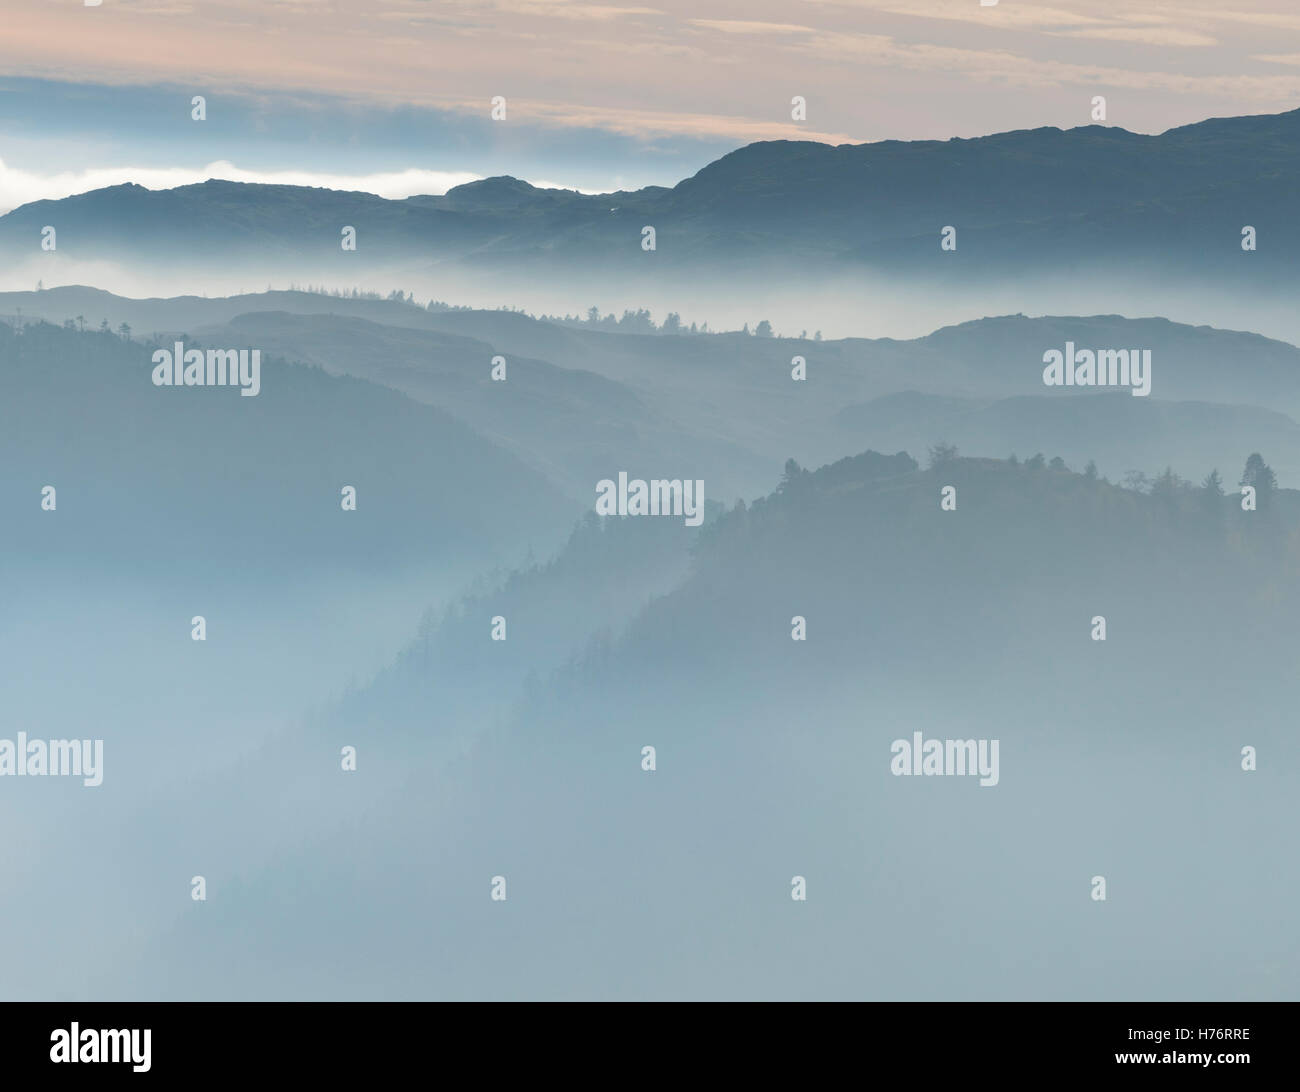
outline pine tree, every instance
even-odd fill
[[[1258,453],[1252,453],[1248,459],[1239,485],[1252,486],[1255,490],[1257,508],[1262,511],[1267,508],[1277,487],[1277,482],[1275,474]]]

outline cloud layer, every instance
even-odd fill
[[[1131,0],[1055,0],[1049,5],[1010,0],[986,9],[973,0],[816,0],[801,6],[796,20],[785,2],[755,0],[740,10],[721,0],[665,0],[648,5],[535,0],[231,0],[209,5],[173,0],[108,0],[99,8],[18,0],[0,43],[0,68],[19,75],[104,83],[190,83],[217,91],[241,88],[348,95],[486,115],[493,95],[511,99],[513,124],[540,122],[663,135],[725,136],[738,142],[755,136],[865,139],[974,135],[1006,128],[1008,113],[1043,116],[1116,85],[1148,93],[1126,104],[1126,124],[1151,133],[1205,116],[1281,109],[1300,104],[1300,80],[1272,59],[1300,50],[1300,17],[1292,0],[1179,0],[1133,4]],[[792,125],[788,103],[797,93],[810,104],[806,126]],[[1033,103],[1008,99],[1008,90],[1030,87],[1056,92]],[[935,132],[938,110],[949,131]]]
[[[255,171],[242,169],[229,162],[218,161],[199,168],[109,167],[46,174],[10,167],[0,160],[0,214],[39,199],[58,199],[100,188],[132,182],[150,189],[167,189],[217,179],[243,182],[318,187],[338,190],[366,192],[397,199],[419,194],[442,194],[452,187],[476,180],[482,176],[473,173],[413,170],[368,174],[331,174],[303,171]]]

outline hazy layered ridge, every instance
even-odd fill
[[[390,678],[352,697],[327,735],[365,740],[366,773],[306,772],[291,752],[267,757],[249,776],[313,790],[323,829],[269,852],[265,868],[236,864],[225,902],[181,913],[139,990],[177,996],[618,997],[1294,997],[1297,967],[1287,907],[1297,892],[1285,845],[1298,814],[1287,773],[1300,754],[1289,726],[1289,666],[1295,659],[1300,495],[1272,494],[1258,513],[1193,490],[1143,496],[1066,472],[967,459],[922,472],[905,456],[862,455],[816,472],[792,472],[777,493],[700,531],[690,574],[572,666],[515,691],[525,701],[512,717],[482,698],[444,719],[440,670],[486,678],[501,666],[483,620],[453,617],[408,652]],[[576,601],[648,541],[635,529],[574,541],[572,560],[516,579],[513,592],[468,603],[474,616],[544,601],[510,637],[572,648]],[[1001,782],[987,789],[969,779],[890,776],[890,742],[912,734],[1001,740]],[[509,902],[488,900],[491,875],[508,877]],[[790,876],[808,878],[808,903],[789,900]],[[1089,879],[1108,876],[1108,902],[1089,900]],[[957,486],[957,512],[939,510],[941,485]],[[1244,774],[1239,749],[1256,746],[1261,769]],[[808,641],[790,641],[792,615],[807,617]],[[1109,620],[1107,641],[1089,640],[1095,614]],[[643,745],[657,747],[657,771],[640,769]],[[201,794],[219,813],[220,783]]]
[[[1227,475],[1258,447],[1286,480],[1300,474],[1300,349],[1254,334],[1117,316],[1047,317],[1004,316],[951,326],[911,341],[880,339],[809,340],[721,335],[643,336],[564,326],[502,311],[430,310],[404,303],[276,292],[232,299],[125,300],[83,288],[0,296],[0,312],[34,314],[58,323],[77,314],[169,338],[195,332],[205,343],[258,345],[287,359],[384,384],[447,412],[542,472],[577,503],[590,504],[596,481],[624,469],[647,476],[703,478],[709,499],[728,501],[762,492],[789,456],[816,465],[867,447],[920,451],[942,438],[975,455],[1063,455],[1077,470],[1093,459],[1102,473],[1118,480],[1131,469],[1155,474],[1168,465],[1197,480],[1215,466]],[[1043,386],[1043,354],[1071,343],[1091,351],[1106,348],[1152,351],[1151,395]],[[507,361],[506,382],[491,380],[492,360],[500,354]],[[807,381],[792,381],[791,361],[806,360]]]
[[[1237,479],[1257,451],[1287,487],[1300,482],[1300,323],[1295,306],[1300,112],[1206,122],[1149,138],[1102,126],[947,141],[844,146],[778,141],[741,147],[675,187],[587,197],[499,178],[400,202],[357,193],[215,182],[156,193],[125,185],[0,216],[1,287],[66,286],[0,293],[0,736],[103,738],[105,782],[0,777],[0,914],[23,941],[5,956],[0,994],[15,998],[1297,998],[1293,677],[1300,601],[1300,494],[1259,477],[1258,509],[1243,510]],[[153,385],[153,350],[174,346],[260,350],[260,392]],[[708,519],[595,517],[596,482],[620,476],[701,481]],[[914,737],[1000,741],[998,781],[891,775],[891,742]],[[1150,393],[1044,385],[1045,352],[1150,351]],[[536,319],[495,305],[562,314],[644,309],[777,335],[659,333],[650,323]],[[271,283],[337,286],[351,295],[245,289]],[[208,901],[190,901],[192,875],[207,877]],[[794,875],[807,877],[808,902],[790,900]],[[507,902],[488,898],[495,875],[508,879]]]
[[[556,542],[580,509],[517,460],[452,417],[381,386],[264,357],[261,393],[246,398],[234,387],[156,387],[151,381],[153,347],[108,333],[80,333],[46,325],[28,325],[21,335],[0,323],[0,453],[7,520],[6,551],[11,557],[64,557],[77,564],[115,560],[159,573],[234,561],[246,576],[278,574],[314,564],[392,565],[515,559],[531,539]],[[49,484],[60,490],[57,512],[41,511],[39,490]],[[357,519],[341,510],[342,487],[358,489]]]
[[[105,784],[93,790],[62,779],[5,777],[0,802],[6,828],[25,831],[11,847],[0,895],[13,918],[56,931],[80,919],[81,898],[70,899],[49,862],[144,810],[146,832],[173,822],[169,809],[150,811],[177,781],[217,769],[384,665],[413,633],[427,604],[456,594],[476,572],[554,550],[583,509],[536,472],[454,418],[382,386],[265,357],[258,396],[242,397],[237,388],[155,388],[150,345],[29,323],[20,334],[0,323],[0,572],[0,652],[6,737],[103,739]],[[136,852],[124,843],[86,863],[88,876],[101,876],[105,951],[141,892],[117,872]],[[66,979],[16,958],[7,964],[7,996],[85,989],[85,964],[65,964]],[[344,485],[357,489],[357,511],[342,510]],[[205,619],[207,641],[191,641],[192,621]],[[41,508],[46,485],[56,489],[57,508]]]

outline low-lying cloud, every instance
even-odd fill
[[[45,199],[58,199],[114,185],[135,183],[150,189],[167,189],[217,179],[244,182],[318,187],[337,190],[373,193],[386,198],[399,199],[419,194],[442,194],[452,187],[480,179],[482,175],[471,172],[438,171],[418,169],[350,175],[294,170],[259,171],[240,168],[227,161],[217,161],[201,167],[96,167],[72,171],[50,172],[31,171],[9,166],[0,159],[0,214],[30,202]]]

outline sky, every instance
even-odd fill
[[[602,192],[676,183],[731,149],[757,140],[802,139],[835,143],[968,137],[1013,129],[1090,124],[1094,95],[1107,98],[1107,123],[1148,134],[1215,116],[1277,112],[1300,107],[1300,7],[1295,0],[1001,0],[986,8],[977,0],[655,0],[614,4],[571,0],[193,0],[0,0],[0,210],[130,180],[156,189],[216,177],[361,189],[394,197],[433,192],[491,174],[510,174],[538,184]],[[807,120],[791,119],[792,97],[806,99]],[[205,97],[206,121],[191,119],[195,95]],[[505,120],[489,117],[495,96],[505,98]]]

